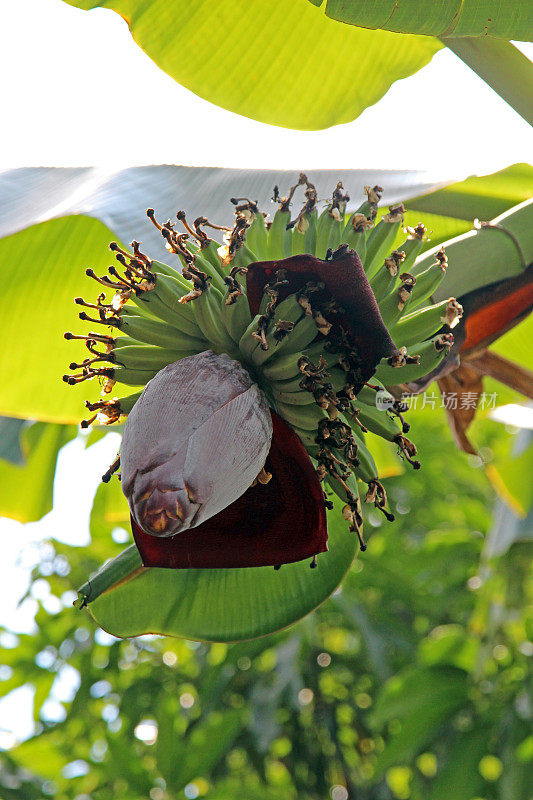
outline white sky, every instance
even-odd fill
[[[111,11],[98,9],[87,14],[56,0],[4,0],[0,5],[0,107],[2,111],[0,169],[24,166],[71,166],[94,165],[116,168],[141,164],[170,163],[201,166],[276,168],[423,168],[454,175],[490,172],[518,161],[532,161],[533,143],[530,127],[449,51],[440,51],[429,66],[410,78],[395,84],[380,103],[364,112],[356,122],[319,132],[288,131],[245,119],[200,99],[168,78],[134,43],[124,22]],[[4,547],[0,568],[0,622],[21,631],[31,631],[35,602],[30,600],[15,614],[16,599],[26,590],[30,567],[39,560],[39,541],[52,536],[77,544],[87,540],[87,521],[91,498],[99,476],[110,461],[115,443],[106,441],[84,453],[79,443],[71,443],[61,457],[56,483],[57,493],[55,510],[40,523],[25,526],[3,519],[0,524]],[[0,748],[31,734],[31,693],[23,690],[1,702]],[[153,124],[135,128],[120,117],[135,104]],[[402,114],[400,143],[392,147],[390,127],[383,123]],[[424,98],[418,114],[403,115],[416,96]],[[195,119],[195,126],[180,124],[184,116]],[[436,125],[444,110],[447,125]],[[45,585],[39,583],[33,588],[37,596]],[[50,613],[58,610],[50,599]]]
[[[0,156],[0,167],[101,165],[114,168],[139,164],[170,163],[194,165],[277,168],[426,168],[453,175],[489,172],[514,162],[532,160],[533,142],[530,127],[450,51],[440,51],[429,65],[411,78],[397,82],[378,104],[368,109],[353,123],[317,132],[290,131],[259,123],[221,109],[193,95],[156,67],[133,41],[124,21],[107,8],[84,12],[57,0],[5,0],[0,6],[0,107],[3,111]],[[155,124],[135,127],[122,117],[132,106],[142,109],[143,118]],[[402,120],[400,142],[393,147],[390,126],[384,123],[400,115]],[[414,107],[414,97],[423,98],[418,114],[406,115],[405,108]],[[195,119],[195,125],[182,125],[184,117]],[[436,125],[444,110],[447,125]]]

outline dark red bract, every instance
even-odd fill
[[[365,380],[370,377],[381,359],[396,354],[398,350],[382,320],[379,308],[358,255],[355,251],[342,246],[327,260],[304,254],[277,261],[258,262],[249,266],[247,274],[247,295],[252,313],[257,314],[266,284],[274,280],[277,270],[284,269],[287,273],[288,285],[280,290],[280,300],[302,288],[309,281],[318,281],[324,283],[328,291],[345,312],[340,318],[340,323],[349,333],[351,339],[366,370]]]
[[[272,443],[266,466],[273,476],[268,484],[251,487],[242,496],[223,511],[198,526],[166,538],[160,538],[148,535],[131,519],[133,535],[144,565],[148,567],[189,568],[230,568],[271,566],[303,560],[327,550],[327,522],[322,489],[311,461],[297,435],[278,415],[272,412],[273,430]]]

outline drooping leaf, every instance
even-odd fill
[[[427,800],[447,800],[452,797],[456,800],[469,800],[479,794],[484,782],[478,768],[480,760],[489,747],[488,740],[490,729],[489,725],[477,723],[472,730],[457,734],[453,743],[449,749],[447,761],[432,784]]]
[[[283,565],[279,571],[270,567],[210,570],[206,569],[174,570],[155,568],[143,568],[136,550],[123,551],[132,555],[121,560],[124,566],[116,575],[109,588],[93,600],[88,596],[89,610],[97,623],[106,631],[120,637],[136,636],[145,633],[157,633],[199,640],[233,641],[258,637],[288,626],[314,609],[334,591],[350,567],[356,552],[356,537],[348,530],[337,502],[335,511],[328,512],[329,550],[320,556],[318,569],[311,570],[307,561]],[[90,582],[95,585],[102,575],[116,569],[115,562],[110,563]]]
[[[452,624],[444,626],[439,626],[433,631],[430,636],[422,640],[419,647],[419,658],[422,663],[429,666],[444,664],[448,664],[469,672],[474,669],[479,650],[479,641],[473,637],[469,637],[461,626]]]
[[[528,40],[533,32],[533,21],[527,3],[516,2],[516,0],[465,0],[459,3],[455,0],[443,0],[437,3],[421,3],[417,0],[367,0],[363,3],[358,0],[326,0],[326,14],[333,19],[353,25],[374,29],[382,29],[406,33],[413,33],[445,37],[481,37],[492,36],[507,39]],[[324,0],[309,0],[315,5],[321,5]]]
[[[54,424],[36,423],[25,428],[22,438],[22,452],[28,453],[26,463],[21,465],[0,461],[0,515],[24,522],[36,521],[51,510],[52,506],[54,473],[59,449],[77,434],[73,426]]]
[[[3,382],[1,397],[1,411],[8,415],[65,423],[80,419],[85,393],[83,386],[69,387],[61,380],[69,361],[86,358],[84,348],[77,342],[65,342],[62,334],[67,330],[79,331],[73,298],[87,293],[87,280],[84,271],[86,265],[96,265],[95,270],[105,271],[109,259],[107,244],[112,236],[109,230],[99,221],[80,216],[58,219],[32,227],[0,241],[0,263],[12,265],[5,271],[0,306],[4,335],[10,346],[2,349],[0,360],[2,374],[11,377]]]
[[[175,790],[179,790],[193,779],[210,771],[224,755],[237,735],[245,725],[246,712],[240,709],[213,714],[193,728],[190,734],[181,741],[181,747],[177,748],[175,741],[173,757],[174,763],[171,773],[171,784]]]
[[[470,177],[465,180],[405,202],[406,208],[421,212],[463,220],[472,223],[475,218],[485,221],[492,219],[514,206],[530,198],[533,178],[533,166],[519,162],[489,176],[477,177]]]
[[[377,760],[376,773],[381,776],[390,766],[403,763],[410,759],[436,738],[443,724],[465,703],[467,690],[466,673],[461,670],[451,667],[440,666],[422,669],[416,668],[395,676],[386,683],[378,698],[371,716],[374,725],[380,726],[394,719],[399,720],[401,727],[390,738]]]
[[[162,238],[145,217],[146,207],[152,206],[161,218],[174,218],[179,208],[191,215],[200,213],[219,225],[231,225],[234,219],[234,208],[228,199],[241,193],[258,201],[261,210],[273,216],[278,206],[270,202],[275,184],[283,191],[298,181],[298,165],[291,170],[230,169],[211,167],[189,167],[173,165],[159,165],[130,168],[113,171],[94,168],[23,168],[0,172],[0,237],[5,237],[43,221],[71,215],[85,215],[99,219],[126,242],[137,236],[157,258],[169,257]],[[311,173],[319,197],[329,197],[339,179],[352,195],[346,211],[354,211],[365,198],[363,186],[379,184],[384,188],[381,202],[385,205],[416,198],[447,185],[461,176],[451,174],[448,179],[420,170],[350,169],[329,170],[317,169]],[[506,170],[489,178],[490,187],[496,182],[495,194],[502,183],[502,191],[516,179],[523,193],[528,191],[523,185],[528,176],[513,179]],[[502,211],[527,197],[527,193],[503,205]]]
[[[260,121],[291,128],[318,129],[353,120],[368,106],[378,101],[394,81],[412,74],[425,65],[442,45],[437,39],[421,36],[405,36],[384,31],[377,32],[340,25],[304,0],[294,0],[290,3],[268,0],[167,0],[65,0],[71,5],[87,10],[99,7],[112,8],[125,19],[136,42],[162,69],[191,91],[220,106]]]

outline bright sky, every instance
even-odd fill
[[[135,45],[123,20],[111,10],[80,11],[58,0],[18,0],[0,3],[0,106],[3,110],[0,168],[43,165],[56,166],[104,165],[114,167],[159,163],[237,167],[290,168],[427,168],[454,175],[493,171],[515,161],[532,161],[533,143],[531,128],[451,52],[443,50],[419,73],[394,85],[383,100],[363,113],[355,122],[318,132],[289,131],[249,120],[201,100],[167,76]],[[122,114],[133,107],[141,108],[143,118],[155,124],[134,126]],[[401,115],[401,143],[392,147],[390,126],[384,123]],[[405,116],[405,108],[414,107],[414,97],[423,98],[418,114]],[[444,110],[447,125],[435,124]],[[194,118],[195,125],[183,125],[183,118]]]
[[[353,123],[318,132],[298,132],[267,126],[221,109],[191,94],[165,74],[135,45],[124,22],[113,12],[100,9],[88,13],[73,8],[58,0],[5,0],[0,6],[0,104],[2,115],[0,169],[24,166],[103,166],[112,168],[155,163],[261,168],[425,168],[453,176],[494,171],[517,161],[532,161],[533,144],[530,127],[449,51],[440,51],[426,69],[394,85],[384,99]],[[56,481],[55,510],[40,523],[25,526],[3,519],[0,529],[4,542],[0,571],[0,623],[12,625],[15,630],[31,630],[35,604],[30,598],[16,614],[16,603],[27,587],[30,568],[39,561],[40,542],[51,535],[74,544],[87,541],[89,508],[99,475],[112,459],[115,442],[106,441],[85,452],[79,442],[70,444],[62,455]],[[0,726],[0,748],[31,734],[31,692],[21,690],[1,702],[1,716],[11,724]],[[390,128],[384,124],[412,105],[414,96],[424,98],[418,114],[403,118],[401,142],[392,147]],[[121,114],[135,105],[153,125],[134,127]],[[58,603],[46,598],[44,581],[32,590],[56,613]],[[67,675],[55,688],[58,701],[73,689]],[[184,117],[195,119],[194,126],[181,124]],[[444,110],[447,125],[436,125]]]

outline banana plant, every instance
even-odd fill
[[[353,214],[346,214],[347,196],[340,181],[322,213],[317,213],[317,190],[305,174],[285,195],[274,189],[278,210],[269,226],[255,201],[235,197],[236,218],[221,244],[207,234],[221,228],[201,215],[191,224],[179,210],[180,233],[173,222],[159,223],[152,208],[146,214],[181,264],[181,271],[149,257],[135,240],[129,249],[111,243],[122,270],[110,266],[108,277],[87,269],[87,275],[113,294],[109,302],[102,291],[94,302],[76,301],[93,311],[79,316],[94,327],[114,328],[125,337],[92,331],[65,337],[84,341],[91,354],[63,379],[72,385],[103,379],[103,398],[86,404],[92,416],[81,424],[112,424],[127,414],[121,454],[103,478],[107,481],[120,467],[122,487],[128,500],[135,543],[80,589],[79,607],[88,605],[97,622],[116,635],[129,636],[149,631],[206,639],[241,640],[270,632],[293,622],[328,597],[349,569],[358,549],[366,550],[360,497],[394,522],[370,447],[373,435],[395,444],[399,456],[416,470],[421,467],[401,403],[386,390],[386,385],[415,383],[441,371],[454,341],[452,332],[464,312],[456,298],[427,304],[444,283],[448,259],[442,247],[422,255],[424,224],[409,229],[401,247],[391,250],[403,224],[404,206],[395,205],[375,224],[381,187],[366,187],[366,198]],[[497,265],[502,254],[488,236],[497,231],[504,249],[509,238],[528,262],[533,256],[530,203],[525,203],[468,238],[485,267],[492,251]],[[512,298],[502,328],[517,322],[531,308],[531,275],[521,263],[509,263],[527,293],[500,292],[499,299]],[[146,386],[141,392],[109,398],[117,385]],[[471,282],[482,280],[462,237],[458,245],[472,266]],[[305,195],[301,210],[292,216],[291,207],[298,188]],[[243,596],[251,599],[246,609],[241,606]]]
[[[425,205],[433,228],[439,209],[460,208],[462,196],[481,215],[527,190],[528,168],[518,167],[492,180],[509,191],[485,204],[480,178],[422,197],[378,211],[381,187],[368,185],[358,201],[350,201],[340,180],[321,210],[315,184],[303,174],[292,187],[272,192],[277,212],[267,220],[257,202],[235,191],[233,225],[220,225],[204,216],[193,218],[178,209],[177,222],[165,222],[150,208],[146,220],[168,255],[153,259],[135,238],[129,247],[113,241],[110,247],[118,263],[105,271],[106,254],[96,252],[107,231],[99,229],[97,240],[80,238],[83,216],[50,221],[5,239],[6,251],[50,261],[43,234],[58,242],[56,225],[64,226],[63,246],[71,238],[94,263],[79,279],[68,270],[66,291],[74,291],[80,315],[90,331],[65,331],[75,356],[64,389],[75,393],[72,408],[81,408],[80,394],[93,377],[102,383],[102,397],[88,396],[86,425],[116,423],[127,415],[122,452],[122,485],[128,500],[135,543],[82,586],[79,600],[105,629],[123,637],[151,631],[202,639],[234,640],[253,637],[284,627],[310,611],[334,591],[365,544],[359,495],[389,519],[393,517],[373,454],[379,441],[394,445],[404,463],[420,468],[402,405],[385,387],[396,385],[412,387],[446,363],[454,336],[463,344],[461,323],[469,326],[468,294],[486,291],[487,282],[522,280],[527,290],[530,273],[522,267],[531,261],[530,204],[526,203],[450,242],[447,256],[439,244],[428,251],[418,208]],[[495,336],[525,315],[527,308],[512,303]],[[49,324],[58,327],[57,278],[49,285],[53,302]],[[24,344],[24,306],[12,323],[21,327],[13,340]],[[30,404],[46,403],[45,391],[35,392],[36,368]],[[469,224],[447,219],[447,232],[462,232]],[[47,298],[33,301],[28,313],[47,311]],[[87,278],[97,284],[97,297],[85,299]],[[40,268],[27,285],[35,290],[36,276],[48,274]],[[55,414],[65,414],[56,397]],[[117,460],[105,479],[120,467]],[[19,246],[22,235],[29,252]]]
[[[377,102],[395,81],[409,76],[427,64],[438,50],[447,45],[531,123],[532,117],[533,68],[525,56],[509,40],[531,41],[533,28],[529,4],[524,0],[421,3],[416,0],[365,0],[290,0],[253,0],[167,0],[163,7],[155,0],[65,0],[71,5],[87,10],[100,7],[111,8],[125,19],[136,42],[159,66],[181,84],[202,97],[225,108],[263,122],[299,129],[318,129],[354,120],[365,108]]]

